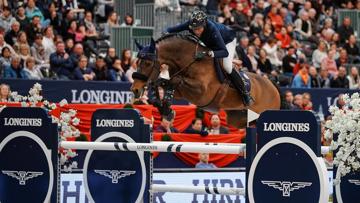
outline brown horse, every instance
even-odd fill
[[[155,81],[159,76],[161,65],[166,64],[169,68],[170,78],[170,82],[175,88],[175,98],[181,99],[185,99],[201,108],[215,112],[221,108],[227,112],[227,122],[235,127],[242,128],[246,126],[246,109],[248,108],[255,112],[260,113],[269,109],[279,109],[281,101],[278,88],[268,79],[257,74],[246,72],[251,82],[251,95],[255,101],[251,106],[245,107],[242,99],[237,90],[219,81],[214,65],[214,58],[206,57],[199,61],[194,59],[196,52],[203,51],[208,51],[208,49],[188,35],[172,34],[159,38],[156,43],[152,41],[151,45],[144,48],[139,52],[138,70],[137,73],[142,78],[136,77],[131,88],[137,98],[149,81]]]

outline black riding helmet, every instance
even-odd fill
[[[205,26],[207,22],[207,17],[206,13],[200,10],[198,10],[194,11],[191,15],[190,19],[190,23],[189,27],[190,29],[194,29],[200,27]]]

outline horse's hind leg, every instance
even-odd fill
[[[228,124],[240,129],[241,128],[245,128],[247,125],[247,110],[245,109],[243,110],[226,110],[227,116],[227,120]]]

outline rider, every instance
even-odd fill
[[[187,30],[191,33],[197,36],[211,51],[206,53],[200,52],[196,54],[195,58],[199,60],[205,57],[205,55],[216,58],[223,58],[223,63],[225,71],[228,73],[232,82],[243,97],[244,99],[244,104],[247,106],[251,104],[253,100],[250,94],[246,89],[243,81],[237,70],[233,68],[232,62],[234,58],[234,56],[236,45],[236,33],[232,30],[224,25],[207,19],[207,15],[201,10],[195,10],[191,15],[190,20],[177,26],[171,27],[166,30],[167,33],[173,33],[182,31]]]

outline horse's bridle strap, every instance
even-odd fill
[[[132,77],[133,79],[137,79],[145,82],[148,80],[148,76],[145,75],[137,72],[133,72]]]

